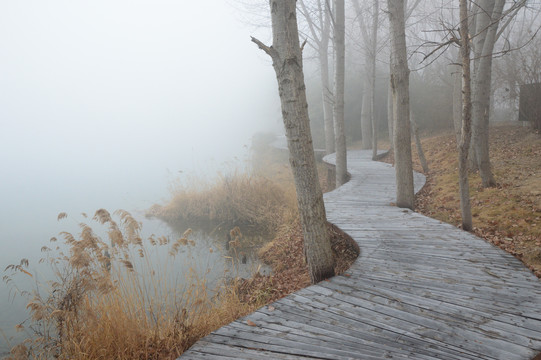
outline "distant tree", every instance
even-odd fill
[[[335,56],[334,89],[334,106],[333,111],[335,134],[336,162],[336,187],[344,184],[347,180],[347,156],[345,132],[344,117],[344,103],[345,81],[345,5],[344,0],[334,0],[334,29],[333,33]]]
[[[377,157],[377,128],[375,113],[376,74],[376,63],[378,46],[377,42],[379,22],[379,0],[372,1],[372,12],[368,11],[360,5],[359,0],[352,0],[356,13],[356,17],[360,27],[362,38],[366,68],[364,79],[363,93],[362,98],[361,121],[362,145],[362,149],[373,149],[373,160]],[[369,30],[367,22],[367,17],[371,17],[371,24]]]
[[[319,184],[310,129],[302,61],[302,51],[299,40],[296,12],[296,0],[269,0],[272,24],[273,42],[271,47],[267,46],[260,41],[252,37],[252,41],[256,44],[271,57],[277,78],[283,116],[295,185],[298,205],[304,237],[304,249],[312,283],[318,282],[326,278],[334,276],[334,262],[332,254],[329,235],[327,231],[325,210],[322,193]]]
[[[391,83],[393,104],[394,126],[394,141],[395,164],[397,192],[396,206],[413,209],[414,205],[414,194],[412,160],[411,151],[409,88],[409,76],[408,59],[406,47],[405,26],[405,7],[404,0],[387,0],[391,32]]]
[[[316,51],[320,67],[320,75],[322,92],[325,144],[326,154],[330,154],[335,152],[335,139],[333,117],[333,108],[334,98],[330,83],[329,74],[329,46],[331,38],[331,15],[325,0],[316,0],[312,1],[304,0],[299,1],[301,13],[306,21],[311,38],[310,44]]]
[[[378,126],[375,112],[376,106],[376,71],[377,49],[377,45],[379,21],[379,0],[373,0],[373,8],[371,32],[370,57],[370,77],[371,105],[370,103],[371,111],[372,141],[372,159],[377,160],[378,136]]]

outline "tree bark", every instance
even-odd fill
[[[361,149],[366,150],[371,149],[373,140],[372,139],[371,108],[371,102],[372,104],[371,95],[371,90],[370,85],[368,79],[364,79],[362,100],[361,117],[361,132],[362,138]]]
[[[375,103],[376,91],[376,69],[377,47],[377,32],[379,23],[379,0],[374,0],[373,5],[372,26],[371,33],[372,37],[371,41],[370,58],[370,79],[371,103],[370,101],[371,113],[372,141],[372,160],[377,160],[378,136],[378,126],[375,111],[376,107]]]
[[[336,187],[340,186],[347,181],[347,161],[346,144],[344,124],[344,102],[345,80],[345,7],[344,0],[334,0],[334,13],[335,11],[334,28],[335,65],[334,82],[334,92],[335,98],[333,111],[335,135],[336,161]]]
[[[393,93],[392,88],[391,81],[390,78],[388,83],[387,100],[387,118],[388,130],[388,134],[390,145],[390,151],[394,153],[394,140],[393,142],[394,134],[394,121],[393,98]]]
[[[271,57],[276,74],[281,102],[282,112],[288,144],[290,162],[294,177],[298,205],[304,237],[304,249],[312,284],[334,275],[334,265],[329,236],[327,232],[325,208],[317,174],[309,121],[302,64],[302,55],[299,41],[296,14],[296,0],[270,0],[273,40],[273,46],[269,47],[253,37],[252,40]]]
[[[420,139],[418,127],[415,119],[411,112],[410,114],[411,128],[412,130],[415,143],[420,162],[424,173],[428,175],[429,169],[426,158],[423,151],[422,146]]]
[[[393,97],[393,108],[395,129],[394,134],[395,164],[397,192],[396,206],[400,207],[413,209],[414,205],[414,193],[411,148],[410,122],[409,117],[410,110],[409,99],[409,70],[407,60],[407,56],[405,32],[404,0],[387,0],[391,31],[391,51],[392,55],[391,66],[391,82]]]
[[[457,145],[460,141],[462,125],[463,108],[462,103],[462,69],[460,65],[452,65],[453,93],[453,123]],[[461,56],[459,52],[458,56],[457,63],[461,61]]]
[[[328,38],[325,46],[323,43],[320,50],[320,60],[321,80],[322,86],[323,108],[324,121],[325,141],[326,155],[331,154],[335,152],[335,140],[333,116],[333,94],[331,90],[329,78],[328,46]]]
[[[459,0],[460,4],[460,32],[461,36],[460,45],[460,49],[462,68],[462,114],[460,140],[458,144],[459,156],[459,181],[460,201],[462,221],[462,228],[467,231],[471,231],[473,227],[469,192],[468,171],[468,157],[471,135],[471,114],[472,110],[471,93],[470,58],[470,52],[468,22],[468,17],[467,4],[466,0]]]
[[[325,0],[317,0],[317,9],[310,11],[303,0],[299,0],[299,5],[301,6],[302,12],[307,23],[313,39],[313,46],[318,55],[320,68],[320,76],[322,92],[323,118],[324,122],[325,148],[327,155],[335,152],[335,140],[333,118],[333,95],[329,79],[329,46],[331,30],[331,23],[330,12],[325,3]]]
[[[496,182],[492,173],[491,168],[489,154],[489,127],[490,105],[492,62],[492,56],[496,38],[499,20],[500,20],[505,2],[504,0],[480,0],[478,6],[476,17],[476,35],[474,38],[475,59],[474,78],[472,96],[472,121],[473,143],[477,160],[477,164],[484,187],[496,186]]]

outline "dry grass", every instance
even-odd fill
[[[539,276],[541,272],[541,181],[539,175],[541,171],[541,137],[529,129],[513,125],[501,125],[490,128],[491,159],[498,186],[493,188],[483,189],[478,173],[471,173],[469,177],[473,219],[475,233],[519,258]],[[417,210],[429,216],[459,226],[460,220],[458,189],[458,177],[456,144],[454,134],[447,134],[422,139],[430,169],[427,185],[417,197]]]
[[[98,237],[88,225],[81,224],[81,234],[79,240],[69,233],[63,233],[68,252],[63,254],[60,246],[56,255],[51,254],[55,252],[44,246],[49,265],[53,268],[55,275],[54,282],[38,283],[33,291],[19,291],[20,295],[27,299],[30,318],[17,327],[22,331],[27,331],[28,337],[26,341],[13,348],[11,359],[43,358],[76,359],[174,359],[198,339],[220,326],[248,313],[260,304],[256,302],[249,304],[241,302],[234,287],[228,286],[221,289],[219,296],[212,297],[208,294],[205,279],[199,277],[191,270],[183,275],[183,282],[181,286],[172,280],[175,274],[175,257],[181,246],[190,247],[194,243],[189,238],[189,231],[172,243],[166,238],[151,238],[144,242],[139,236],[140,224],[125,211],[118,211],[119,223],[106,210],[100,210],[95,214],[94,220],[108,227],[107,242]],[[4,277],[5,282],[12,285],[12,290],[18,291],[13,280],[14,275],[34,276],[28,269],[28,261],[23,260],[20,264],[8,267],[11,274]],[[167,259],[153,257],[149,254],[155,247],[167,249]]]
[[[232,226],[252,226],[267,232],[275,229],[282,223],[296,214],[295,192],[292,186],[278,183],[260,175],[254,175],[236,173],[230,176],[220,176],[214,183],[205,184],[201,181],[197,181],[198,185],[178,185],[173,193],[173,197],[169,203],[164,206],[154,206],[149,213],[171,223],[177,222],[193,224],[212,223],[226,223]]]

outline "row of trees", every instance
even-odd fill
[[[336,152],[336,185],[346,182],[347,168],[346,145],[344,123],[344,106],[347,9],[353,12],[359,29],[365,66],[362,74],[365,84],[362,96],[361,129],[364,149],[372,149],[374,159],[377,155],[378,126],[375,114],[377,62],[386,63],[389,71],[388,124],[391,145],[394,152],[397,184],[397,207],[413,208],[414,196],[411,154],[410,73],[409,64],[417,58],[416,72],[423,73],[434,62],[452,57],[455,65],[454,122],[458,140],[461,199],[464,229],[471,229],[467,178],[468,160],[478,168],[484,186],[492,186],[496,184],[490,165],[488,142],[488,127],[491,105],[492,66],[497,40],[504,35],[509,39],[509,30],[516,16],[526,5],[526,0],[507,2],[503,0],[457,0],[455,8],[425,1],[387,0],[384,4],[377,0],[352,0],[348,8],[343,0],[275,0],[269,0],[273,38],[271,47],[254,38],[251,39],[271,57],[278,82],[283,115],[305,241],[305,250],[312,281],[316,282],[334,274],[322,195],[316,172],[303,68],[303,52],[306,42],[316,52],[320,73],[326,153]],[[441,14],[440,26],[425,32],[425,38],[408,36],[408,20],[417,17],[414,28],[418,32],[419,24],[429,24],[429,14]],[[302,17],[307,40],[300,45],[297,7]],[[408,51],[406,38],[417,42],[416,51]],[[389,27],[384,29],[379,13],[387,15]],[[454,44],[459,51],[447,50]],[[334,81],[331,87],[331,71]]]

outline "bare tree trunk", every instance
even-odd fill
[[[340,186],[347,181],[347,163],[346,144],[344,124],[344,101],[345,79],[345,7],[344,0],[334,0],[334,10],[335,14],[334,27],[335,66],[334,93],[335,97],[333,113],[335,130],[336,166],[336,187]]]
[[[353,0],[352,3],[356,11],[364,45],[364,51],[366,66],[366,74],[363,78],[363,88],[361,118],[361,127],[362,141],[361,148],[365,150],[373,149],[373,159],[377,159],[377,127],[375,115],[375,85],[377,45],[377,37],[379,10],[379,0],[373,0],[373,8],[371,13],[372,23],[369,31],[365,17],[368,12],[366,9],[362,9],[359,0]]]
[[[462,69],[460,65],[452,65],[453,73],[452,71],[453,87],[453,122],[456,140],[457,144],[459,143],[461,135],[462,123],[462,115],[463,110],[462,101]],[[460,53],[459,52],[457,62],[461,61]]]
[[[329,236],[327,232],[325,208],[317,174],[309,121],[302,64],[302,55],[299,42],[296,12],[296,0],[270,0],[273,38],[273,43],[271,47],[265,45],[257,39],[251,38],[261,49],[271,56],[278,83],[283,117],[290,155],[290,161],[294,177],[298,205],[304,237],[304,249],[309,269],[310,276],[313,283],[334,276],[334,262],[331,249]]]
[[[370,105],[371,109],[372,142],[372,160],[377,160],[378,136],[378,126],[375,111],[376,107],[375,103],[376,89],[376,69],[377,47],[377,35],[379,16],[379,0],[374,0],[373,5],[372,28],[371,33],[372,37],[370,55],[370,81],[371,101]]]
[[[371,91],[370,84],[365,77],[363,85],[362,103],[361,116],[361,130],[362,138],[361,149],[367,150],[372,148],[372,135],[371,112]]]
[[[462,228],[467,231],[471,231],[473,227],[469,192],[468,171],[468,164],[467,162],[471,136],[471,113],[472,109],[471,96],[470,56],[467,3],[466,0],[459,0],[460,4],[460,21],[461,19],[460,30],[461,37],[460,46],[460,50],[462,66],[462,101],[463,107],[462,115],[460,140],[458,144],[459,156],[459,181],[460,201],[462,221]]]
[[[330,154],[335,152],[334,142],[335,140],[333,118],[333,94],[330,86],[329,75],[329,61],[328,57],[329,53],[329,46],[331,30],[331,22],[330,11],[326,5],[325,0],[317,0],[314,7],[310,9],[306,6],[305,1],[301,0],[299,2],[301,11],[307,23],[313,39],[312,46],[318,54],[320,70],[322,93],[322,98],[324,125],[325,145],[326,154]]]
[[[460,142],[462,130],[463,107],[462,96],[463,98],[462,79],[462,67],[459,65],[454,66],[453,77],[453,122],[457,146]],[[476,170],[478,168],[475,154],[475,150],[473,146],[469,146],[469,149],[467,159],[467,168],[472,171]],[[462,62],[461,56],[459,51],[457,62]],[[472,136],[470,130],[470,139]]]
[[[422,146],[420,139],[418,127],[415,118],[411,112],[410,115],[411,126],[413,134],[413,135],[416,146],[417,151],[424,174],[428,174],[429,170],[426,158],[423,151]]]
[[[391,83],[393,95],[393,107],[395,128],[394,135],[395,164],[397,191],[397,198],[396,202],[397,206],[413,209],[414,205],[414,193],[411,148],[411,142],[409,112],[409,70],[407,60],[407,56],[405,32],[404,0],[387,0],[391,31],[391,49],[392,57],[391,66],[392,70],[391,75]]]
[[[335,146],[334,141],[335,141],[333,117],[333,95],[330,86],[329,77],[328,46],[328,39],[327,41],[327,45],[321,45],[326,47],[324,51],[321,48],[320,59],[321,81],[322,85],[323,107],[324,122],[325,138],[326,154],[330,154],[335,152]]]
[[[476,16],[477,35],[474,39],[474,45],[476,58],[475,60],[474,79],[472,95],[472,122],[473,138],[477,162],[483,186],[488,187],[495,186],[496,182],[492,173],[491,168],[489,154],[489,127],[492,59],[492,55],[496,39],[499,20],[501,17],[505,0],[480,0]]]
[[[394,150],[394,140],[393,142],[394,134],[394,117],[393,102],[393,98],[392,87],[390,79],[389,80],[388,84],[387,99],[387,116],[388,130],[388,134],[390,145],[390,151],[393,152]]]

